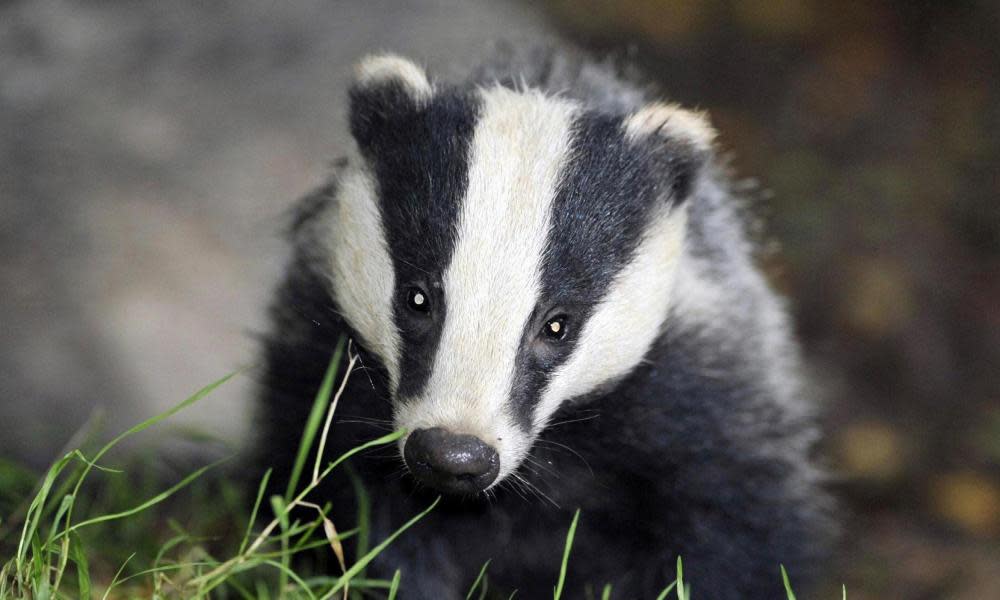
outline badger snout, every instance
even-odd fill
[[[464,434],[456,434],[439,427],[412,431],[405,444],[403,454],[408,468],[415,478],[422,483],[443,492],[451,494],[474,494],[484,490],[496,480],[499,470],[499,457],[496,450],[475,436]]]

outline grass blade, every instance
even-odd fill
[[[342,336],[338,341],[331,360],[315,398],[302,435],[290,478],[284,496],[286,503],[291,503],[303,471],[306,460],[322,421],[331,397],[334,382],[346,342],[346,337]]]
[[[159,566],[166,554],[175,547],[182,543],[189,541],[192,539],[187,533],[182,533],[168,540],[159,548],[152,564],[154,568]]]
[[[672,582],[665,588],[661,592],[657,597],[656,600],[665,600],[668,595],[674,588],[677,584],[676,580]]]
[[[125,431],[106,444],[91,460],[87,461],[88,467],[95,464],[112,448],[126,438],[151,427],[174,415],[205,397],[239,373],[241,371],[235,371],[205,386],[181,402],[164,412],[149,418]]]
[[[480,584],[483,578],[490,563],[491,559],[486,561],[483,565],[476,578],[472,586],[469,590],[466,596],[466,600],[471,600],[473,594]]]
[[[358,453],[375,446],[384,445],[395,441],[406,435],[406,430],[401,429],[369,441],[346,452],[333,462],[326,467],[320,477],[322,479],[343,462]]]
[[[259,485],[257,495],[249,519],[246,531],[238,550],[237,554],[243,554],[249,542],[250,536],[264,495],[272,472],[272,468],[268,468],[263,477]]]
[[[65,467],[73,458],[72,452],[64,456],[49,469],[37,494],[30,504],[25,517],[25,523],[16,556],[17,573],[22,572],[24,560],[31,545],[39,525],[40,520],[50,492],[56,480]]]
[[[235,376],[240,371],[235,371],[203,387],[181,402],[164,412],[149,418],[121,433],[101,448],[93,458],[87,464],[79,476],[71,494],[73,498],[79,497],[79,491],[93,465],[97,464],[104,455],[112,448],[126,438],[151,427],[168,418],[202,399]],[[63,533],[73,530],[70,526],[73,507],[71,504],[66,514],[66,528]]]
[[[130,509],[116,513],[104,515],[87,520],[67,528],[55,535],[53,539],[57,540],[62,537],[84,527],[103,522],[124,518],[141,512],[165,500],[181,489],[188,485],[208,470],[227,460],[223,459],[202,467],[195,471],[173,486],[142,503]]]
[[[294,581],[306,594],[310,598],[314,600],[316,597],[306,582],[297,574],[293,570],[279,562],[272,560],[262,560],[261,563],[269,565],[275,568],[286,577]],[[281,598],[285,598],[285,590],[281,587],[278,593]]]
[[[397,569],[394,574],[390,587],[388,595],[388,600],[395,600],[399,587],[401,577],[401,573],[399,569]]]
[[[79,598],[89,600],[91,597],[91,584],[88,561],[80,539],[78,535],[74,534],[70,538],[70,547],[71,557],[76,566]]]
[[[53,542],[55,533],[59,528],[59,522],[69,509],[74,500],[72,496],[67,495],[62,498],[53,520],[49,537],[43,546],[46,547]]]
[[[112,590],[119,582],[119,578],[129,562],[135,557],[136,553],[133,552],[124,562],[118,570],[114,576],[107,589],[102,597],[102,600],[107,600]]]
[[[355,561],[359,559],[367,553],[370,545],[370,509],[371,505],[370,498],[366,490],[362,481],[355,471],[350,463],[345,465],[345,470],[353,487],[357,504],[357,509],[356,522],[358,525],[358,533],[355,545],[356,551]],[[358,574],[361,578],[365,575],[364,571]]]
[[[780,569],[787,597],[787,600],[796,600],[795,594],[792,589],[788,575],[784,565],[780,565]]]
[[[282,591],[287,585],[287,573],[290,571],[289,542],[287,535],[282,535],[279,540],[281,544],[280,562],[281,566],[279,570],[279,597],[282,597]],[[278,520],[280,529],[284,534],[290,530],[289,511],[288,506],[282,496],[277,495],[273,495],[270,499],[272,510]]]
[[[676,579],[676,593],[678,600],[689,600],[688,588],[685,585],[683,577],[683,568],[681,555],[677,557],[676,571],[677,572]]]
[[[568,567],[568,562],[580,514],[580,509],[577,509],[569,529],[567,536],[557,585],[554,591],[554,600],[559,600],[562,593]]]
[[[362,570],[380,553],[400,535],[434,509],[440,501],[440,495],[429,507],[408,521],[374,548],[360,560],[353,565],[323,597],[324,600],[332,598],[335,593],[339,591],[358,573]]]

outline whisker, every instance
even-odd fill
[[[530,455],[525,457],[526,462],[524,466],[529,469],[533,466],[537,467],[545,472],[555,478],[560,478],[562,475],[550,466],[543,463]],[[531,470],[536,475],[540,475],[537,471]]]
[[[520,482],[515,478],[508,478],[500,483],[500,486],[505,486],[513,493],[519,496],[523,501],[528,502],[529,500],[522,490],[519,486]]]
[[[384,459],[394,458],[398,456],[398,451],[394,448],[372,448],[362,454],[367,458]]]
[[[588,461],[577,451],[562,443],[547,439],[539,438],[535,443],[545,443],[550,444],[556,447],[564,449],[579,458],[587,468],[593,477],[594,472]]]
[[[375,423],[375,422],[358,419],[341,419],[334,422],[334,424],[358,424],[370,426],[370,427],[384,431],[392,431],[392,427],[384,423]]]
[[[346,414],[342,417],[349,419],[355,420],[359,422],[364,422],[382,425],[390,426],[392,425],[392,421],[388,419],[383,419],[363,416],[363,415]]]
[[[387,479],[394,482],[400,480],[407,474],[408,470],[405,465],[391,472],[387,477]]]
[[[539,488],[529,481],[517,473],[511,474],[527,486],[527,488],[537,495],[542,499],[546,500],[552,504],[556,509],[561,508],[559,504],[546,494]]]
[[[545,428],[551,428],[573,423],[581,422],[595,419],[601,416],[599,412],[595,410],[593,414],[588,416],[582,417],[563,420],[548,424]]]
[[[360,353],[358,353],[358,359],[359,367],[365,374],[373,390],[377,390],[376,389],[375,385],[372,379],[368,368],[364,364]]]

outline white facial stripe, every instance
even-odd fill
[[[625,375],[639,363],[660,333],[669,311],[677,263],[682,251],[686,227],[686,204],[673,209],[665,205],[649,225],[632,261],[617,275],[607,295],[587,321],[570,358],[555,371],[533,415],[534,432],[541,431],[555,412],[565,400],[588,393],[600,385]]]
[[[348,169],[339,181],[337,197],[333,207],[327,214],[327,226],[332,242],[331,253],[333,258],[332,275],[338,306],[345,318],[362,338],[367,348],[380,357],[388,370],[391,388],[394,393],[399,381],[399,356],[400,340],[393,317],[392,301],[394,294],[395,276],[377,202],[375,186],[371,176],[364,170],[355,166]]]
[[[572,120],[576,109],[572,103],[533,92],[516,92],[498,87],[480,91],[482,106],[471,147],[468,187],[458,224],[457,243],[444,278],[447,313],[432,374],[420,398],[405,399],[398,411],[397,422],[408,429],[442,426],[455,432],[474,434],[495,447],[500,455],[500,481],[516,467],[527,452],[531,441],[516,425],[509,402],[516,359],[524,329],[537,301],[542,258],[560,172],[570,149]]]

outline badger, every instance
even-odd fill
[[[674,577],[678,555],[697,597],[712,600],[783,597],[780,564],[800,583],[813,578],[828,546],[829,502],[813,451],[817,437],[814,412],[801,389],[800,362],[783,304],[755,266],[755,246],[707,115],[658,100],[615,68],[569,55],[550,53],[492,60],[456,84],[433,80],[416,62],[388,53],[361,59],[349,90],[349,127],[354,142],[325,185],[298,203],[289,233],[294,254],[271,307],[272,327],[265,340],[259,419],[261,460],[287,476],[314,398],[339,338],[348,337],[359,364],[339,401],[328,451],[334,457],[386,430],[406,430],[397,447],[357,457],[345,473],[318,492],[342,528],[354,524],[359,486],[368,495],[371,537],[381,540],[440,495],[444,501],[379,555],[368,573],[387,577],[400,568],[404,598],[461,599],[487,560],[490,590],[532,599],[551,596],[573,511],[581,509],[563,597],[580,599],[610,583],[616,598],[654,598]]]

